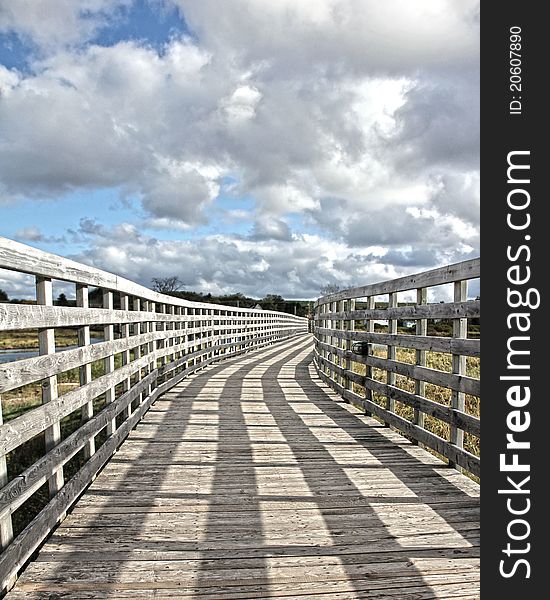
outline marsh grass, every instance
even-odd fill
[[[426,356],[426,367],[449,373],[452,371],[452,356],[448,354],[427,351]],[[425,397],[446,406],[451,406],[451,390],[434,384],[426,383],[425,388]],[[426,414],[425,419],[425,428],[446,440],[450,440],[450,425]],[[480,398],[466,394],[465,399],[465,411],[473,416],[480,417]],[[396,348],[396,360],[410,364],[416,364],[416,350],[405,348]],[[464,448],[469,452],[480,457],[480,439],[469,434],[464,434]],[[480,378],[480,359],[476,357],[467,357],[466,366],[466,375],[475,378]],[[414,393],[415,389],[415,380],[401,375],[395,375],[395,386],[406,391]],[[413,421],[414,409],[396,400],[395,405],[395,413],[409,421]],[[387,383],[387,372],[377,368],[372,368],[372,378],[383,383]],[[373,391],[372,398],[374,402],[385,408],[387,404],[387,397]],[[366,371],[365,365],[353,362],[352,369],[355,373],[365,375]],[[380,358],[386,358],[386,349],[374,347],[373,355]],[[354,383],[354,391],[364,396],[365,388]],[[438,454],[430,450],[434,454],[443,458]]]
[[[0,350],[33,350],[38,348],[38,330],[21,330],[19,331],[6,331],[0,332]],[[57,349],[78,344],[77,332],[77,328],[60,328],[55,330],[55,341]],[[103,332],[98,328],[92,328],[90,334],[92,338],[99,338],[103,337]]]
[[[42,404],[42,382],[37,382],[2,394],[2,408],[4,422],[12,420],[37,407]],[[44,433],[41,433],[7,454],[6,459],[9,482],[16,477],[45,454]],[[46,483],[12,514],[14,535],[16,535],[45,507],[49,500],[48,488]],[[58,375],[58,396],[63,395],[79,386],[79,369],[75,368]],[[82,415],[80,407],[62,419],[60,423],[61,439],[65,439],[82,425]],[[81,450],[63,466],[65,481],[69,480],[80,468],[85,462],[84,452]],[[104,360],[100,360],[92,363],[92,380],[105,374]],[[105,406],[105,393],[93,399],[94,414],[100,412]],[[107,438],[106,427],[95,436],[96,449],[100,448]],[[122,354],[115,355],[115,369],[122,365]],[[122,393],[122,386],[116,387],[117,397]]]

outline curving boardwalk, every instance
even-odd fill
[[[311,336],[303,336],[208,367],[190,377],[159,398],[22,574],[7,600],[125,598],[241,599],[284,598],[345,600],[355,598],[410,600],[479,597],[479,512],[478,486],[419,447],[345,403],[319,379],[312,364]]]

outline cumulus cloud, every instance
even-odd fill
[[[3,202],[17,203],[22,197],[46,201],[75,190],[114,188],[140,201],[147,228],[185,232],[209,223],[226,178],[234,177],[230,195],[251,200],[252,208],[232,208],[220,212],[228,231],[221,237],[206,237],[200,241],[201,256],[187,259],[188,271],[174,273],[200,287],[210,281],[228,290],[230,272],[243,291],[267,290],[270,280],[296,295],[299,284],[313,295],[327,282],[360,283],[467,257],[478,250],[479,168],[478,2],[474,1],[426,0],[410,3],[394,0],[236,0],[230,3],[207,0],[163,0],[166,6],[177,6],[195,36],[169,39],[161,49],[130,40],[105,47],[88,41],[118,11],[128,9],[130,1],[86,0],[83,4],[51,0],[51,14],[40,21],[45,2],[0,3],[0,29],[31,39],[42,48],[41,56],[31,61],[27,74],[0,67],[0,127],[0,189]],[[102,266],[145,281],[153,271],[153,260],[174,269],[166,253],[191,253],[190,243],[145,237],[127,225],[108,230],[118,243],[112,247],[101,223],[82,223],[70,234],[90,247],[81,256]],[[251,223],[249,235],[231,234],[232,223]],[[139,267],[131,255],[147,247]]]
[[[297,298],[316,297],[325,283],[337,280],[347,285],[394,276],[399,273],[393,266],[381,263],[379,249],[350,249],[344,244],[336,244],[318,236],[307,235],[295,236],[285,244],[285,252],[281,252],[280,241],[272,236],[249,238],[236,238],[220,235],[207,236],[198,243],[194,240],[163,240],[141,233],[135,226],[124,223],[109,229],[99,228],[88,222],[81,222],[82,230],[96,232],[87,249],[70,258],[128,277],[149,286],[152,277],[177,275],[184,283],[187,289],[225,293],[238,291],[260,297],[271,292]]]
[[[100,27],[106,25],[113,16],[131,5],[134,0],[80,0],[76,2],[68,0],[0,0],[0,32],[13,32],[25,39],[31,41],[43,50],[51,50],[57,47],[82,42],[92,37]]]
[[[67,239],[63,236],[58,237],[54,236],[47,236],[36,226],[29,226],[20,229],[15,232],[14,236],[18,241],[27,242],[57,243],[64,243]]]
[[[290,241],[292,238],[292,234],[290,228],[286,222],[281,219],[271,218],[273,217],[260,217],[254,224],[250,239],[259,240],[269,240]]]
[[[411,72],[425,66],[449,66],[477,60],[478,41],[476,27],[479,9],[476,0],[465,0],[459,3],[449,0],[419,0],[413,3],[399,0],[275,0],[235,0],[230,3],[221,3],[216,0],[168,0],[172,4],[179,6],[191,28],[195,30],[203,42],[217,51],[233,51],[241,60],[251,63],[264,63],[273,72],[273,76],[286,76],[318,68],[333,71],[350,70],[355,74],[364,75]]]

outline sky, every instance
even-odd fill
[[[350,287],[392,278],[479,256],[479,5],[472,0],[209,0],[0,0],[0,235],[113,272],[150,287],[152,277],[178,276],[186,289],[215,293],[241,292],[258,298],[273,292],[289,298],[316,298],[327,284]],[[0,272],[0,286],[13,297],[28,294],[28,279]]]

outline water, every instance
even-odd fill
[[[0,364],[31,358],[39,355],[39,351],[37,347],[36,349],[0,349]],[[72,345],[68,346],[62,347],[56,349],[56,352],[60,352],[73,349],[79,347],[76,345]],[[90,343],[95,344],[104,340],[101,338],[92,338]]]
[[[38,350],[34,350],[24,349],[20,350],[12,349],[6,349],[8,350],[0,349],[0,364],[33,357],[38,355]]]

